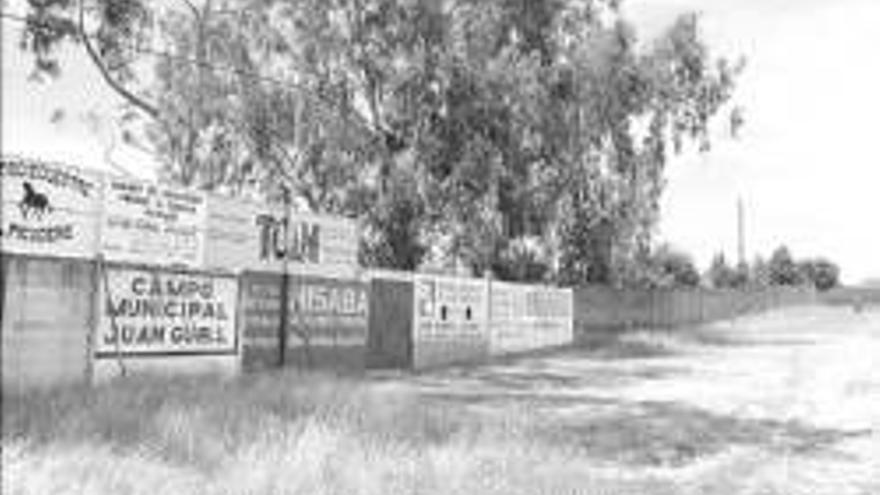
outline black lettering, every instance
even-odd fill
[[[106,303],[106,310],[105,314],[112,317],[117,317],[124,313],[126,300],[122,299],[115,303],[109,298],[107,298]]]
[[[109,333],[105,333],[103,339],[105,345],[116,345],[118,339],[117,330],[112,324],[111,327],[108,329]]]
[[[215,341],[219,344],[224,345],[228,343],[228,341],[222,327],[216,327],[215,332]]]
[[[135,277],[132,281],[131,288],[132,292],[137,295],[144,295],[145,291],[144,285],[147,285],[147,281],[144,277]]]
[[[158,275],[153,275],[151,282],[149,293],[150,296],[162,296],[162,286],[161,281]]]
[[[319,262],[320,235],[320,225],[312,223],[301,222],[296,227],[291,228],[289,249],[291,259],[298,261],[315,263]]]
[[[164,316],[170,318],[180,317],[181,313],[179,309],[180,304],[173,300],[165,302],[164,309]]]
[[[198,301],[189,302],[186,314],[189,318],[200,315],[203,307],[202,303]]]

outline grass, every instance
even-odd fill
[[[773,330],[790,326],[782,317],[739,321],[735,335],[724,326],[716,333],[633,332],[600,349],[572,351],[549,361],[529,360],[507,366],[457,369],[417,376],[356,379],[290,371],[241,376],[230,381],[217,378],[130,378],[98,387],[47,391],[2,398],[2,492],[16,495],[45,494],[338,494],[342,495],[479,494],[871,495],[880,493],[880,427],[877,417],[876,320],[846,313],[854,341],[840,341],[836,327],[841,314],[811,323],[812,332]],[[846,422],[801,422],[788,412],[814,407],[817,421],[840,409]],[[823,348],[791,344],[792,339],[823,334],[828,336]],[[750,405],[769,414],[753,414],[741,408]]]
[[[514,410],[504,417],[485,418],[460,408],[417,400],[414,396],[382,383],[359,383],[341,378],[287,372],[226,381],[208,378],[184,379],[133,378],[99,387],[51,391],[4,398],[2,447],[3,493],[20,494],[78,493],[89,494],[341,494],[564,493],[639,493],[651,480],[644,478],[629,480],[614,469],[587,464],[576,450],[539,441],[532,433],[535,421],[526,410]],[[610,491],[593,492],[604,485]]]

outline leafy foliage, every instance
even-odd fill
[[[788,248],[784,245],[777,248],[772,254],[768,264],[769,270],[769,277],[771,285],[802,285],[805,281],[804,275],[794,260]]]
[[[208,189],[275,195],[280,184],[309,209],[355,215],[365,223],[365,263],[401,268],[459,260],[478,273],[489,269],[502,278],[553,277],[563,283],[624,283],[639,276],[638,259],[649,251],[669,156],[694,140],[703,151],[709,149],[708,123],[730,99],[741,66],[712,59],[700,37],[697,16],[684,15],[653,43],[641,43],[613,0],[509,0],[490,2],[467,0],[301,0],[206,0],[199,5],[183,0],[175,7],[155,9],[138,0],[109,0],[93,3],[32,0],[25,47],[35,54],[37,71],[58,73],[53,49],[66,40],[83,44],[107,81],[126,101],[127,140],[151,148],[164,165],[167,179]],[[522,249],[536,239],[541,247]]]
[[[815,287],[818,291],[827,291],[840,285],[840,269],[835,263],[823,258],[805,260],[798,263],[799,269],[805,279]]]
[[[747,266],[740,265],[735,268],[729,265],[723,253],[718,253],[712,260],[707,276],[712,286],[716,288],[744,288],[749,281],[749,271]]]

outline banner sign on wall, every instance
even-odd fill
[[[257,203],[240,199],[234,199],[216,195],[209,195],[205,244],[204,264],[208,268],[221,268],[236,271],[265,271],[281,273],[283,266],[279,260],[260,259],[260,232],[257,220],[261,215],[268,215],[280,218],[284,214],[280,211]]]
[[[345,218],[299,213],[291,213],[287,218],[282,210],[266,208],[252,203],[215,196],[210,196],[207,221],[206,262],[209,267],[220,266],[237,270],[257,270],[280,271],[285,261],[292,265],[356,267],[358,263],[357,254],[359,239],[355,222]]]
[[[311,345],[365,345],[367,336],[369,297],[369,285],[359,280],[296,275],[290,278],[289,320],[290,336],[289,342],[291,346],[301,345],[303,340],[299,333],[306,333]]]
[[[248,273],[241,276],[241,312],[240,331],[242,342],[242,363],[245,369],[258,369],[276,366],[280,357],[281,290],[282,278],[280,274],[258,273]]]
[[[417,340],[439,340],[475,337],[480,338],[485,331],[485,317],[486,291],[484,282],[477,280],[460,279],[448,277],[415,276],[415,335]]]
[[[273,274],[257,274],[253,273],[242,277],[242,294],[243,339],[249,344],[254,344],[258,342],[262,345],[277,348],[280,323],[281,297],[281,276]]]
[[[472,336],[482,336],[486,331],[486,306],[488,302],[485,282],[477,279],[460,279],[458,285],[458,297],[457,299],[459,311],[459,333]]]
[[[100,189],[100,175],[70,167],[51,165],[36,161],[4,157],[0,162],[0,182],[2,186],[0,201],[0,249],[10,252],[54,256],[91,257],[95,254],[97,239],[97,226],[96,217],[99,205]]]
[[[490,349],[493,354],[501,354],[525,351],[570,344],[573,338],[572,328],[572,295],[570,290],[543,286],[506,283],[492,281],[491,286],[491,334]]]
[[[104,357],[150,355],[188,355],[235,354],[237,345],[235,320],[237,283],[235,278],[196,274],[110,268],[107,273],[107,284],[101,283],[101,316],[95,341],[96,357]]]
[[[416,340],[436,340],[455,333],[454,310],[456,303],[456,285],[454,279],[444,279],[436,277],[415,276],[415,307],[414,316],[415,320],[414,335]]]
[[[169,265],[202,266],[204,246],[204,231],[207,211],[205,195],[201,192],[172,188],[151,183],[107,176],[105,180],[100,249],[107,259],[149,264]]]
[[[288,284],[288,347],[298,347],[304,345],[306,340],[313,346],[365,345],[367,337],[369,294],[369,285],[359,280],[297,275],[291,275]],[[245,348],[277,348],[279,341],[278,336],[281,314],[281,291],[282,279],[280,275],[267,273],[248,273],[243,278],[243,331]]]

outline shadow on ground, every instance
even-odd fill
[[[553,356],[526,357],[519,360],[506,360],[486,367],[464,367],[418,376],[410,382],[427,402],[490,414],[501,414],[509,410],[528,410],[539,416],[532,436],[537,440],[576,449],[593,458],[639,466],[678,466],[737,447],[753,447],[761,450],[803,456],[831,454],[837,443],[855,436],[870,435],[872,431],[857,431],[814,427],[809,424],[714,412],[682,402],[622,400],[613,389],[652,380],[668,380],[694,373],[687,360],[674,359],[685,354],[702,353],[710,349],[815,345],[810,336],[767,334],[740,331],[736,333],[723,327],[714,326],[651,332],[641,331],[613,335],[602,344],[565,350]]]
[[[622,402],[611,415],[581,419],[572,416],[541,428],[541,436],[555,443],[567,444],[581,448],[591,457],[636,465],[683,465],[699,458],[720,453],[734,446],[757,447],[786,454],[815,455],[832,452],[834,445],[843,440],[871,434],[870,430],[842,430],[812,427],[799,422],[739,417],[734,415],[718,414],[685,404],[674,402]]]

